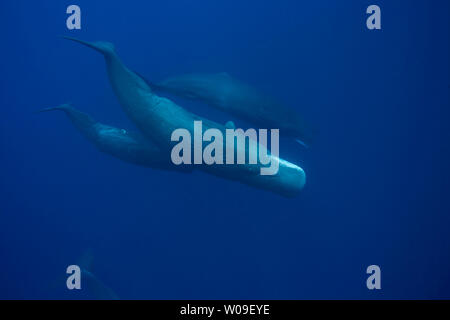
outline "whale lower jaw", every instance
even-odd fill
[[[294,197],[298,195],[303,189],[306,183],[306,175],[303,169],[284,160],[280,159],[280,165],[279,170],[277,174],[273,176],[260,176],[253,181],[250,178],[249,184],[253,185],[266,190],[276,193],[285,197]]]

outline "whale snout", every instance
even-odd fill
[[[280,166],[278,174],[278,182],[279,186],[283,191],[284,195],[288,197],[293,197],[297,195],[302,191],[305,186],[306,182],[306,173],[301,167],[280,158]]]

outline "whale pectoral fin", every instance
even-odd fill
[[[308,149],[309,147],[306,143],[299,139],[295,139],[295,141],[305,148]]]
[[[36,111],[36,113],[40,113],[52,111],[58,110],[65,111],[69,109],[73,109],[69,103],[64,103],[66,104],[62,104],[56,107],[52,107],[41,109]]]

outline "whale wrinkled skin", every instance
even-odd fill
[[[137,132],[133,132],[103,124],[95,121],[91,116],[78,110],[68,104],[64,104],[59,106],[45,109],[38,111],[41,112],[59,110],[64,112],[69,118],[78,131],[97,147],[100,151],[120,159],[126,162],[141,166],[157,169],[175,171],[186,171],[192,169],[187,167],[182,167],[174,165],[169,158],[162,153],[160,148],[156,145],[150,142]]]
[[[156,84],[148,83],[151,87],[158,91],[165,92],[181,97],[204,102],[208,105],[255,124],[263,128],[279,128],[282,136],[291,136],[304,145],[310,145],[312,138],[312,130],[295,110],[286,106],[270,97],[268,97],[249,85],[237,80],[227,73],[224,72],[220,73],[196,73],[186,74],[170,77]]]
[[[155,94],[145,80],[125,66],[116,53],[113,44],[106,42],[89,42],[67,37],[65,38],[85,45],[99,52],[104,56],[108,76],[112,87],[124,111],[146,138],[159,146],[164,153],[170,156],[170,151],[175,143],[170,140],[173,131],[180,128],[186,128],[193,137],[194,121],[199,120],[203,121],[203,131],[213,127],[225,133],[226,128],[222,125],[196,115],[179,106],[170,100]],[[306,176],[302,168],[294,164],[271,155],[273,161],[279,161],[279,169],[277,174],[271,176],[259,175],[261,165],[250,164],[230,165],[200,165],[196,166],[201,170],[220,177],[241,182],[258,188],[268,190],[289,197],[297,195],[304,187],[306,180]]]

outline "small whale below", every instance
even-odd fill
[[[74,265],[79,267],[81,288],[74,290],[68,290],[67,286],[67,282],[69,274],[64,273],[59,275],[49,283],[44,284],[43,288],[46,295],[53,300],[54,295],[58,295],[58,300],[61,294],[70,299],[95,300],[120,300],[119,296],[108,286],[103,282],[93,270],[93,263],[94,257],[92,249],[86,249],[79,258],[74,260]]]
[[[37,112],[63,111],[82,135],[95,145],[101,152],[111,155],[126,162],[141,166],[163,170],[188,172],[193,170],[186,166],[176,166],[171,162],[170,157],[164,156],[164,154],[158,146],[147,140],[137,132],[128,131],[124,129],[114,127],[97,122],[91,116],[76,109],[67,103],[59,106],[43,109]]]
[[[313,133],[310,127],[294,109],[287,107],[270,97],[263,94],[253,87],[234,78],[226,72],[218,73],[196,73],[184,74],[167,78],[160,82],[156,83],[148,82],[150,87],[159,92],[172,94],[183,98],[200,101],[212,107],[267,129],[280,129],[280,134],[289,136],[294,138],[297,142],[306,147],[310,144],[313,138]]]
[[[92,249],[87,249],[80,258],[78,262],[78,266],[80,267],[82,280],[83,284],[82,289],[86,290],[93,299],[102,300],[119,300],[118,295],[108,286],[93,273],[93,265],[94,255]]]

